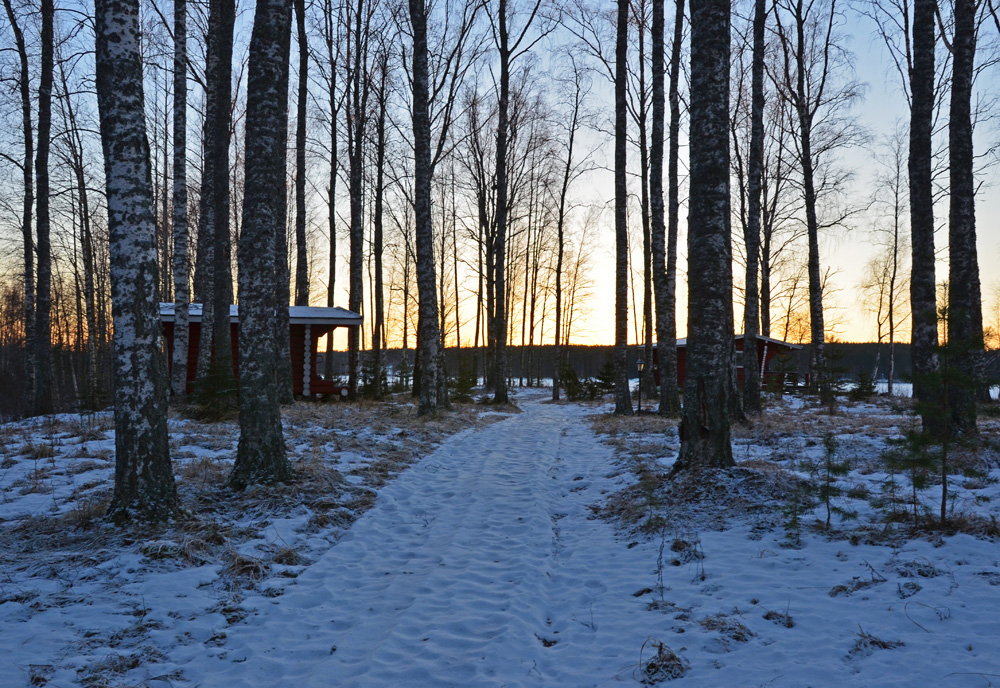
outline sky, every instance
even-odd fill
[[[831,268],[835,274],[833,282],[836,293],[825,300],[828,321],[837,321],[837,326],[828,335],[843,341],[873,341],[876,336],[875,320],[866,313],[857,288],[865,265],[874,252],[870,236],[871,218],[860,219],[850,231],[827,232],[820,238],[821,269]],[[909,120],[906,104],[895,74],[887,71],[891,66],[884,45],[873,33],[874,24],[871,20],[851,14],[844,30],[849,33],[849,46],[855,56],[854,66],[858,80],[867,84],[866,98],[855,109],[857,116],[874,137],[889,134],[898,123]],[[580,323],[579,338],[590,343],[610,344],[614,342],[614,250],[613,219],[609,213],[597,252],[599,259],[593,273],[595,285],[590,314]],[[982,183],[977,200],[977,234],[983,297],[988,305],[993,298],[993,289],[1000,284],[1000,271],[995,268],[1000,259],[1000,204],[996,197],[997,172],[992,171],[978,178]],[[855,170],[855,194],[866,197],[878,167],[872,150],[855,149],[845,152],[843,157]],[[936,278],[940,281],[947,278],[947,206],[946,202],[935,207],[939,230],[935,241],[940,252]],[[686,296],[685,286],[681,277],[678,290],[677,319],[678,337],[684,337],[687,329]],[[999,133],[987,123],[977,131],[976,148],[978,154],[995,143]],[[679,275],[686,270],[687,255],[682,236],[678,266]],[[742,330],[742,306],[736,305],[737,332]],[[898,336],[905,340],[909,339],[909,324],[907,320]],[[681,207],[681,234],[685,231],[686,209]],[[996,76],[988,72],[985,85],[992,87]],[[636,338],[630,312],[630,342]],[[996,31],[989,24],[983,31]],[[611,188],[610,181],[603,188]]]

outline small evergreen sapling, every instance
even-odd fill
[[[473,390],[477,382],[477,376],[471,366],[463,362],[459,366],[458,374],[453,378],[449,378],[449,388],[452,401],[460,403],[469,403],[473,401]]]
[[[914,528],[919,526],[920,516],[926,509],[920,499],[919,492],[927,487],[929,474],[939,465],[934,452],[934,444],[930,434],[910,428],[903,437],[889,440],[890,450],[886,452],[885,457],[891,470],[898,470],[907,475],[911,486],[909,504],[911,508]]]
[[[615,389],[616,379],[616,371],[614,358],[610,352],[606,356],[605,361],[597,376],[597,382],[601,395],[613,393]]]
[[[835,460],[838,443],[833,433],[826,433],[823,441],[825,452],[821,472],[819,490],[819,497],[824,502],[826,509],[826,519],[825,526],[828,531],[831,525],[831,513],[834,512],[843,517],[849,517],[854,514],[839,507],[831,505],[831,498],[840,496],[843,492],[842,488],[837,484],[837,478],[848,475],[850,471],[850,461],[843,461],[839,462]]]

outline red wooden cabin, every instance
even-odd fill
[[[289,332],[294,394],[302,396],[331,395],[347,396],[347,388],[320,377],[317,370],[317,350],[319,338],[339,327],[359,327],[363,320],[361,315],[339,307],[305,307],[291,306],[289,310]],[[187,378],[190,391],[195,379],[202,321],[202,305],[197,303],[191,303],[189,311],[189,324],[190,330]],[[160,303],[160,313],[168,357],[168,367],[172,361],[174,328],[174,303]],[[239,356],[239,326],[238,305],[230,305],[230,316],[234,373],[238,376]]]
[[[767,337],[757,337],[758,363],[761,372],[760,376],[762,385],[769,383],[783,384],[797,379],[797,367],[794,360],[789,358],[795,351],[802,350],[802,346]],[[684,386],[686,367],[686,338],[677,339],[677,367],[678,385]],[[735,335],[736,360],[738,382],[742,384],[744,377],[742,357],[744,334]],[[659,373],[656,348],[653,350],[656,381],[659,385]]]

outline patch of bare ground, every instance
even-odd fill
[[[648,434],[657,433],[664,433],[671,429],[676,429],[679,420],[658,415],[659,414],[645,413],[629,415],[601,414],[591,416],[591,424],[594,431],[600,435],[606,435],[613,438],[636,433]]]
[[[676,532],[692,529],[724,530],[735,519],[749,521],[758,527],[770,529],[780,522],[782,508],[795,491],[800,479],[784,471],[771,468],[751,468],[740,466],[729,470],[713,469],[686,471],[670,476],[665,472],[644,472],[639,477],[639,481],[613,494],[594,510],[601,516],[611,519],[629,535],[652,535],[661,531]]]

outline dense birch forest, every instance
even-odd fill
[[[924,428],[941,435],[976,431],[977,402],[988,398],[986,367],[1000,345],[1000,291],[977,254],[976,203],[993,164],[994,77],[1000,19],[988,0],[618,0],[408,0],[407,4],[381,0],[103,0],[94,5],[63,0],[4,0],[0,62],[0,378],[4,418],[115,406],[124,441],[143,448],[130,461],[169,462],[156,416],[184,398],[188,303],[203,304],[195,400],[219,413],[238,410],[243,432],[233,486],[286,478],[277,407],[292,402],[286,305],[341,306],[364,316],[364,325],[326,343],[325,377],[343,379],[352,398],[410,392],[422,414],[445,406],[459,377],[482,385],[495,403],[508,404],[510,387],[552,381],[554,401],[576,376],[568,347],[613,332],[615,412],[633,413],[629,346],[650,364],[656,348],[662,380],[657,392],[652,365],[643,366],[638,390],[669,416],[684,410],[682,465],[730,463],[728,424],[760,412],[760,382],[748,354],[749,383],[737,389],[734,332],[810,345],[810,385],[822,395],[836,375],[824,345],[840,336],[845,319],[867,312],[871,339],[886,346],[873,374],[893,379],[893,345],[912,341],[915,394],[922,404]],[[905,104],[888,134],[857,116],[867,92],[855,69],[854,45],[876,40],[885,57],[884,84]],[[823,253],[830,237],[849,235],[865,268],[861,280],[848,283]],[[167,380],[156,303],[174,301],[178,320],[172,382]],[[125,510],[136,500],[151,513],[172,509],[170,489],[142,497],[140,489],[115,496]],[[233,374],[228,307],[241,304],[240,375]],[[687,386],[677,390],[676,333],[689,337]],[[614,320],[596,291],[614,271]],[[531,360],[541,346],[556,347],[545,370]],[[334,350],[347,348],[346,362],[335,365]]]

